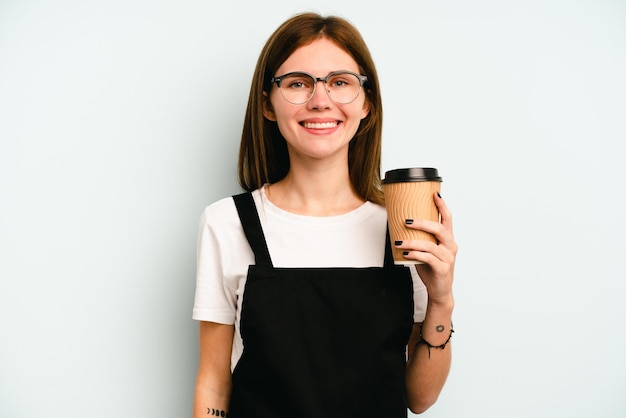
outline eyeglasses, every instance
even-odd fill
[[[357,74],[349,71],[335,71],[330,73],[325,77],[314,77],[313,75],[303,72],[291,72],[278,77],[274,77],[269,81],[276,84],[284,99],[293,104],[299,105],[308,102],[314,95],[317,83],[321,81],[325,83],[325,90],[333,102],[340,104],[347,104],[353,102],[358,96],[363,86],[367,80],[366,76]]]

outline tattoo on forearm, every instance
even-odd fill
[[[229,415],[228,414],[226,411],[212,408],[207,408],[207,415],[209,415],[219,417],[226,417]]]
[[[446,328],[442,325],[437,325],[435,328],[438,333],[440,333],[444,331],[445,329]]]

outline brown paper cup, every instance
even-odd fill
[[[439,222],[439,213],[434,201],[434,193],[439,192],[442,180],[436,168],[406,168],[387,171],[383,180],[383,187],[394,261],[397,264],[419,264],[419,262],[407,259],[401,254],[404,250],[395,248],[394,241],[417,240],[427,240],[437,243],[436,239],[432,234],[408,228],[404,222],[408,219],[424,219]]]

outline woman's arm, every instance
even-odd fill
[[[449,372],[451,360],[451,344],[449,340],[452,330],[452,315],[454,304],[452,289],[455,261],[458,248],[453,236],[452,219],[451,213],[439,195],[435,195],[434,199],[441,215],[441,223],[417,219],[407,222],[407,228],[419,229],[434,234],[437,239],[437,243],[416,240],[404,241],[397,247],[403,249],[406,257],[424,263],[416,265],[417,271],[428,292],[428,302],[424,322],[420,324],[415,324],[409,341],[408,351],[409,355],[406,374],[407,392],[409,407],[414,413],[424,412],[436,401],[445,383]]]
[[[409,356],[407,366],[406,377],[408,404],[411,411],[418,414],[424,412],[435,403],[446,381],[450,369],[451,359],[451,341],[446,342],[451,334],[451,310],[445,309],[436,309],[429,306],[424,323],[415,324],[409,341],[408,352]],[[432,348],[424,343],[420,343],[420,339],[425,339],[431,346],[440,346],[446,343],[445,348]]]
[[[225,416],[228,411],[232,383],[231,364],[231,355],[234,330],[234,325],[227,325],[204,321],[200,321],[199,332],[199,364],[195,390],[193,413],[193,418]]]

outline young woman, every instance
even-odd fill
[[[419,241],[394,242],[408,258],[422,262],[415,268],[394,265],[390,252],[380,173],[382,108],[376,71],[368,49],[357,30],[344,19],[307,13],[296,16],[283,23],[268,40],[257,63],[244,124],[239,159],[239,180],[246,193],[214,203],[202,214],[198,247],[197,289],[193,317],[200,321],[200,357],[194,404],[194,417],[225,416],[232,418],[407,417],[407,407],[419,414],[435,402],[445,382],[450,367],[453,299],[452,286],[456,250],[450,212],[440,196],[432,196],[441,214],[441,223],[415,220],[406,226],[435,234],[439,244]]]

